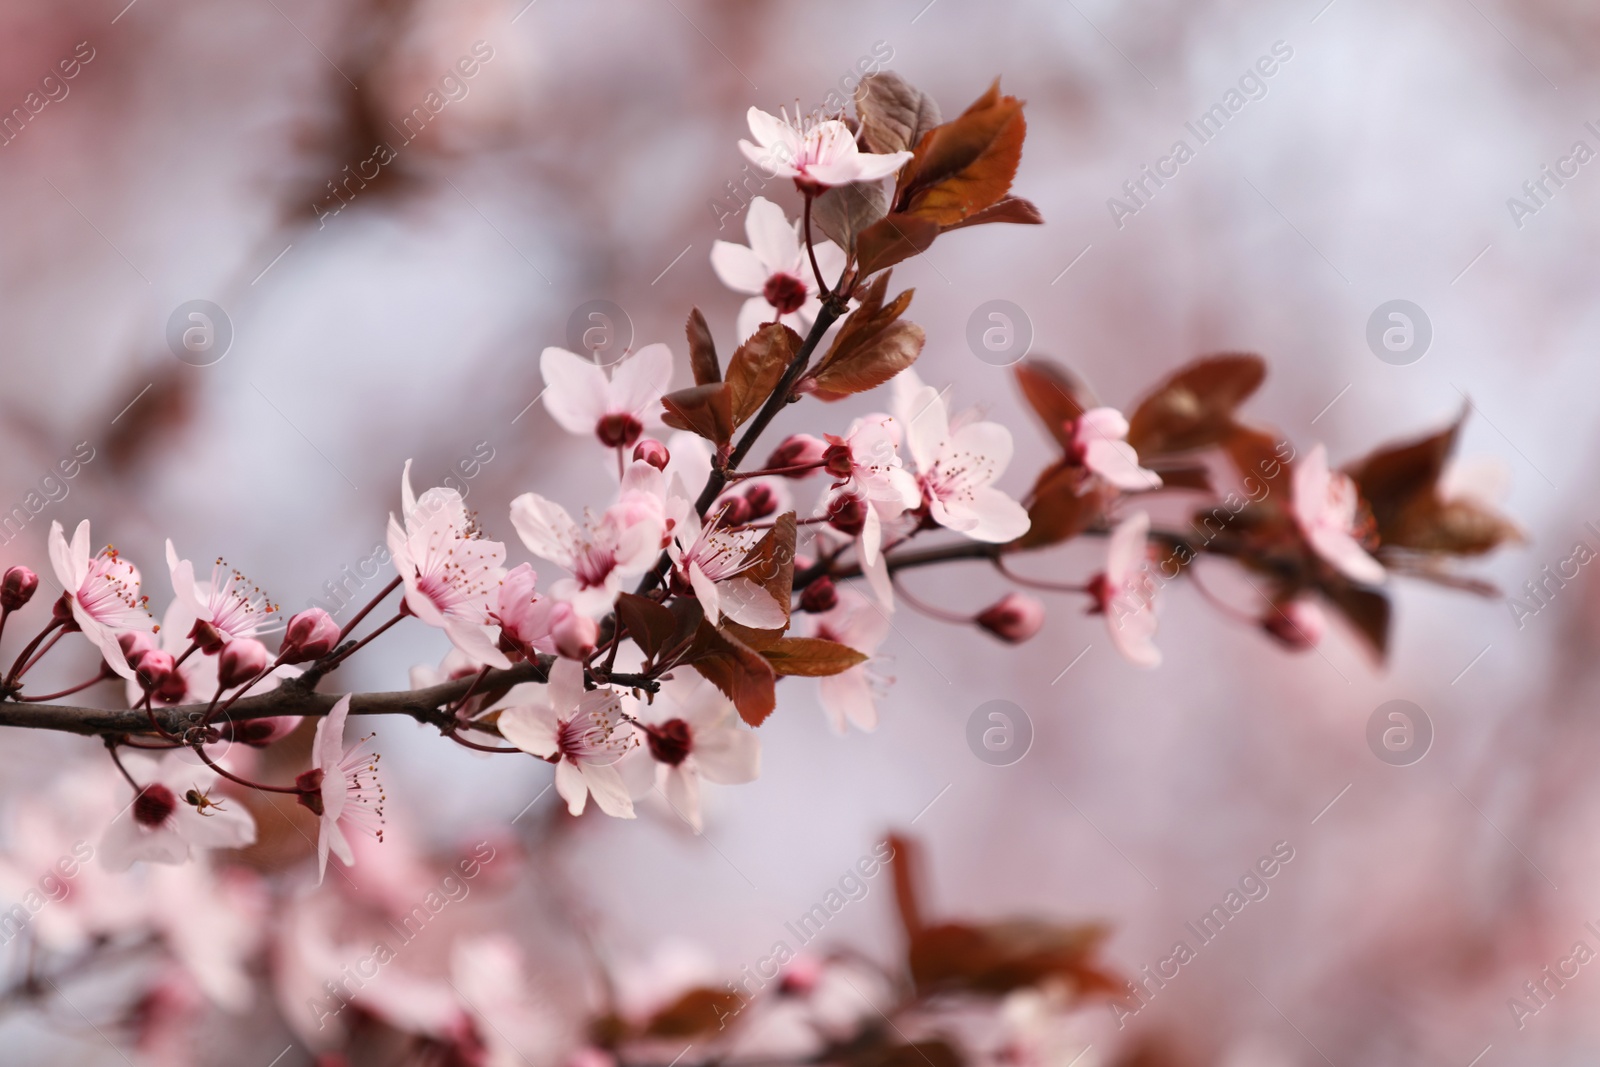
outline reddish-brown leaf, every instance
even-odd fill
[[[699,308],[694,307],[686,323],[686,330],[693,376],[697,385],[711,385],[721,381],[721,372],[714,342],[705,319]]]
[[[1062,463],[1047,468],[1036,482],[1029,507],[1030,526],[1027,532],[1012,545],[1017,549],[1032,549],[1057,544],[1076,536],[1097,523],[1105,516],[1108,500],[1107,490],[1100,484],[1090,482],[1083,468]]]
[[[859,274],[865,277],[926,251],[941,232],[941,226],[929,217],[891,212],[887,216],[859,231],[856,248]]]
[[[841,643],[818,638],[794,638],[784,637],[761,650],[778,676],[824,677],[838,674],[866,661],[868,657],[862,653]]]
[[[925,928],[912,940],[907,960],[919,993],[964,992],[1002,996],[1015,990],[1060,981],[1077,994],[1120,991],[1124,986],[1098,963],[1098,952],[1110,931],[1097,924],[1068,925],[1035,920],[1020,919],[986,924],[946,923]]]
[[[762,651],[779,640],[787,630],[791,603],[797,526],[795,512],[787,512],[777,518],[761,540],[746,554],[744,576],[763,588],[784,608],[785,625],[771,630],[757,630],[724,619],[723,628],[753,649]]]
[[[729,442],[734,428],[730,390],[726,383],[699,385],[667,394],[661,399],[664,409],[663,422],[672,427],[691,432],[720,445]]]
[[[656,601],[627,592],[619,593],[616,603],[617,617],[626,628],[628,637],[638,644],[647,657],[653,658],[670,643],[677,630],[677,621],[670,609]]]
[[[735,992],[704,987],[696,987],[688,990],[650,1017],[642,1032],[644,1037],[685,1039],[721,1030],[726,1017],[737,1014],[742,1005],[742,998]]]
[[[759,653],[731,634],[720,631],[703,620],[684,659],[733,702],[743,720],[751,726],[758,726],[774,711],[776,675],[770,663]]]
[[[769,323],[760,329],[740,346],[731,359],[727,370],[726,383],[729,393],[733,426],[737,428],[755,414],[770,397],[802,343],[795,331],[780,323]]]
[[[905,290],[887,305],[883,303],[889,276],[885,273],[872,282],[862,294],[860,307],[845,320],[829,350],[811,374],[815,395],[824,400],[835,400],[881,385],[912,364],[921,352],[925,339],[921,327],[899,318],[912,300],[913,290]]]
[[[1265,376],[1265,363],[1257,356],[1249,354],[1223,354],[1200,359],[1175,372],[1139,403],[1130,419],[1129,443],[1145,458],[1208,447],[1220,443],[1234,425],[1236,408],[1258,388]]]
[[[942,120],[938,106],[932,97],[913,86],[897,73],[885,71],[863,77],[855,92],[856,113],[860,124],[860,137],[869,152],[887,154],[908,150],[918,144],[925,134],[939,125]]]
[[[965,227],[990,223],[1005,223],[1037,225],[1044,222],[1042,215],[1034,203],[1020,197],[1006,196],[992,205],[964,218],[959,222],[944,226],[941,232],[948,232]]]
[[[1363,639],[1380,663],[1386,659],[1390,629],[1391,607],[1388,597],[1380,591],[1358,587],[1346,581],[1338,580],[1327,584],[1321,590],[1339,613],[1345,617]]]
[[[1030,357],[1014,366],[1014,374],[1026,400],[1040,418],[1046,429],[1065,450],[1071,447],[1071,439],[1066,425],[1080,417],[1083,412],[1098,406],[1093,394],[1082,380],[1061,364],[1043,357]]]
[[[1020,99],[1000,95],[998,78],[988,91],[959,117],[928,132],[918,144],[913,158],[903,171],[897,205],[907,213],[932,220],[942,227],[953,226],[997,203],[1008,193],[1019,163],[1026,130]]]

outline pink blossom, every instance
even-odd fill
[[[656,770],[656,784],[672,809],[698,833],[703,829],[700,800],[700,779],[722,784],[742,784],[755,780],[759,773],[760,745],[754,732],[743,727],[732,703],[703,678],[682,679],[666,684],[652,706],[656,711],[656,720],[645,726],[646,744]]]
[[[69,546],[59,521],[52,521],[48,542],[52,566],[70,604],[73,621],[86,638],[98,648],[113,671],[125,678],[133,678],[133,672],[117,640],[122,633],[133,631],[151,632],[154,623],[146,607],[148,598],[140,594],[140,575],[137,568],[109,547],[90,558],[90,522],[84,519],[79,525]]]
[[[667,506],[673,520],[672,541],[668,549],[678,579],[692,589],[708,621],[715,626],[725,616],[742,625],[760,629],[773,629],[783,626],[788,617],[784,606],[748,575],[753,565],[748,555],[763,536],[761,531],[728,529],[713,522],[702,521],[681,482],[677,482]]]
[[[539,362],[546,389],[543,395],[546,409],[562,428],[574,434],[595,434],[607,448],[631,448],[647,425],[659,424],[660,401],[669,384],[672,372],[672,356],[667,344],[649,344],[621,360],[608,377],[604,369],[590,359],[558,347],[545,348]]]
[[[342,740],[352,698],[346,693],[317,726],[312,747],[313,768],[299,776],[296,783],[304,790],[299,800],[319,817],[318,851],[319,885],[324,876],[330,851],[349,867],[355,859],[346,830],[350,828],[382,840],[385,794],[377,775],[379,756],[364,751],[372,735],[367,735],[346,749]]]
[[[908,450],[914,461],[924,503],[933,520],[978,542],[1005,543],[1020,537],[1030,526],[1026,509],[992,485],[1009,463],[1014,448],[1010,431],[1000,424],[963,416],[952,419],[942,395],[907,370],[896,378],[898,419],[904,428]]]
[[[109,871],[125,871],[137,860],[166,864],[183,864],[200,849],[241,848],[256,841],[255,821],[243,806],[231,803],[201,809],[185,797],[209,793],[219,776],[208,767],[198,767],[170,753],[158,760],[136,753],[122,754],[123,765],[141,788],[132,802],[107,828],[98,847],[101,862]]]
[[[581,815],[591,792],[603,813],[621,818],[634,818],[633,803],[615,763],[639,742],[631,726],[623,719],[619,694],[609,689],[583,690],[583,668],[573,660],[561,659],[550,668],[548,684],[529,703],[505,708],[496,722],[503,736],[521,750],[556,763],[555,786],[573,816]]]
[[[813,617],[811,631],[813,636],[843,644],[869,657],[874,656],[892,628],[888,615],[852,589],[846,587],[839,590],[837,605],[831,610]],[[849,723],[864,731],[872,731],[877,725],[877,712],[874,699],[874,677],[869,673],[870,659],[838,674],[818,679],[819,694],[822,705],[835,732],[843,735]]]
[[[745,223],[749,246],[718,240],[711,249],[711,264],[718,278],[733,291],[752,295],[740,309],[736,326],[740,339],[751,337],[763,323],[778,321],[804,335],[821,310],[819,281],[813,273],[798,223],[790,222],[779,205],[758,196],[749,203]],[[843,249],[829,240],[815,243],[816,262],[823,275],[823,284],[831,287],[842,273],[846,259]]]
[[[859,182],[879,181],[896,173],[913,155],[907,151],[885,154],[864,153],[859,150],[854,135],[844,122],[837,120],[809,121],[801,118],[791,123],[785,111],[778,117],[751,106],[747,116],[750,129],[757,143],[741,140],[738,145],[745,156],[772,177],[792,177],[803,191],[815,192],[827,187]]]
[[[409,459],[403,470],[401,489],[404,527],[390,514],[387,539],[389,551],[406,590],[405,603],[423,623],[443,629],[453,644],[481,664],[504,668],[511,663],[497,647],[497,633],[489,618],[489,606],[504,575],[505,545],[482,537],[459,492],[450,488],[431,488],[419,500],[411,490]]]
[[[1129,662],[1142,667],[1156,667],[1162,657],[1153,640],[1157,625],[1155,598],[1156,586],[1148,565],[1148,534],[1150,523],[1148,514],[1141,511],[1120,522],[1109,536],[1106,569],[1090,581],[1090,590],[1095,599],[1091,612],[1105,614],[1112,643]]]
[[[151,704],[157,708],[210,700],[219,691],[219,657],[196,653],[176,663],[176,670],[157,685],[151,696]],[[158,648],[176,658],[182,657],[191,643],[188,635],[195,621],[189,604],[175,598],[164,614],[157,644],[157,638],[144,634],[124,635],[123,644],[128,650],[126,658],[133,662],[144,647]],[[264,693],[276,688],[284,680],[302,674],[301,668],[285,664],[277,667],[252,689],[252,693]],[[145,695],[138,678],[130,677],[124,687],[129,706],[137,706]],[[247,729],[241,722],[240,730],[251,734],[251,743],[265,743],[257,734],[259,727]]]
[[[178,557],[173,542],[169,538],[166,543],[166,555],[175,596],[183,602],[195,619],[209,624],[224,641],[258,636],[276,631],[283,625],[278,609],[259,588],[250,583],[239,571],[230,569],[221,558],[216,559],[209,582],[197,582],[192,562]]]
[[[524,493],[511,502],[510,521],[529,550],[541,558],[567,568],[574,576],[554,583],[551,595],[570,601],[577,610],[594,617],[606,614],[625,580],[638,577],[650,568],[661,551],[665,525],[661,490],[663,473],[644,461],[634,461],[626,471],[617,501],[597,518],[585,512],[581,525],[560,505],[534,493]]]
[[[1100,407],[1085,412],[1071,425],[1073,457],[1093,474],[1116,488],[1126,491],[1146,491],[1162,487],[1162,479],[1157,473],[1141,466],[1137,452],[1126,440],[1130,424],[1121,413],[1111,407]]]
[[[1292,489],[1292,511],[1298,527],[1316,554],[1353,581],[1371,585],[1382,582],[1386,575],[1384,567],[1365,550],[1360,541],[1356,527],[1359,493],[1352,479],[1343,473],[1329,470],[1325,447],[1317,445],[1293,468]]]

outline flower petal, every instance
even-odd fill
[[[593,434],[601,418],[606,414],[608,385],[605,373],[601,368],[582,356],[557,347],[547,347],[541,355],[540,368],[546,387],[543,399],[548,412],[563,429],[575,434]]]

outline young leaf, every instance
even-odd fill
[[[998,78],[985,94],[956,119],[929,131],[917,146],[914,157],[902,173],[898,206],[905,212],[931,220],[942,227],[954,226],[999,202],[1008,193],[1018,167],[1026,130],[1020,99],[1000,95]]]
[[[742,719],[751,726],[759,726],[775,708],[776,698],[775,689],[776,675],[770,663],[760,654],[732,635],[718,630],[702,620],[693,642],[683,659],[733,702]]]
[[[1235,425],[1235,409],[1257,389],[1265,377],[1265,363],[1253,354],[1231,353],[1202,358],[1178,370],[1141,401],[1130,418],[1130,428],[1127,439],[1142,457],[1152,458],[1163,454],[1200,449],[1220,443]]]
[[[901,320],[900,316],[911,301],[913,290],[905,290],[886,306],[883,302],[889,276],[885,274],[874,280],[863,293],[860,307],[845,321],[828,352],[811,375],[817,396],[824,400],[834,400],[881,385],[913,363],[922,350],[926,335],[919,325]]]
[[[855,249],[857,238],[861,232],[884,218],[888,209],[888,199],[881,182],[861,182],[836,186],[828,189],[813,201],[813,222],[825,234],[848,252]]]
[[[964,227],[990,223],[1041,224],[1045,221],[1034,203],[1020,197],[1006,196],[992,205],[968,216],[956,223],[944,226],[941,232],[948,232]]]
[[[929,218],[903,213],[892,213],[861,231],[858,236],[856,249],[860,275],[865,277],[926,251],[941,232],[940,224]]]
[[[1109,500],[1107,490],[1099,484],[1086,489],[1087,472],[1081,467],[1058,464],[1041,473],[1035,485],[1028,511],[1030,522],[1029,530],[1013,544],[1018,549],[1032,549],[1057,544],[1076,536],[1097,523],[1105,514]]]
[[[742,344],[730,359],[726,381],[731,407],[732,426],[736,428],[755,414],[771,395],[803,342],[794,331],[780,323],[768,323]]]
[[[867,660],[867,656],[844,644],[819,638],[792,638],[786,637],[761,650],[778,676],[824,677],[841,673]]]
[[[1073,444],[1067,426],[1078,419],[1085,411],[1099,406],[1088,386],[1072,372],[1055,361],[1040,357],[1031,357],[1015,365],[1014,374],[1026,400],[1044,424],[1047,430],[1065,450]]]
[[[730,391],[726,383],[699,385],[667,394],[661,399],[665,412],[662,422],[674,428],[689,431],[720,445],[729,442],[734,428]]]
[[[626,629],[628,635],[641,649],[648,658],[654,659],[671,641],[677,629],[677,621],[670,609],[656,601],[627,592],[619,593],[616,605],[617,616]]]
[[[917,89],[895,72],[885,71],[863,77],[855,92],[855,106],[860,125],[860,137],[869,152],[890,154],[911,149],[920,142],[923,136],[942,122],[938,106],[932,97]]]
[[[711,385],[721,381],[721,371],[714,344],[706,321],[699,307],[691,309],[686,325],[686,330],[691,362],[691,369],[697,385]]]

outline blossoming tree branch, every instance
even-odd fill
[[[928,96],[887,72],[864,79],[853,117],[777,116],[752,108],[741,152],[771,175],[792,179],[792,204],[753,200],[744,245],[718,241],[710,255],[720,280],[749,297],[737,318],[738,345],[724,359],[700,310],[688,314],[685,358],[694,385],[672,389],[680,360],[666,343],[645,346],[609,366],[556,347],[543,351],[544,407],[561,428],[593,442],[617,489],[605,506],[574,509],[529,490],[500,515],[535,562],[516,562],[449,487],[414,489],[407,463],[386,531],[395,577],[342,625],[318,608],[290,616],[226,563],[197,567],[182,536],[165,545],[170,592],[158,626],[137,565],[112,548],[96,549],[88,523],[49,530],[49,560],[64,594],[46,604],[35,573],[13,565],[0,580],[0,632],[22,642],[0,680],[0,724],[98,736],[127,785],[132,813],[107,829],[100,856],[110,865],[181,863],[208,849],[243,846],[255,838],[253,817],[210,796],[214,783],[291,797],[319,817],[319,871],[331,855],[352,863],[351,833],[382,834],[384,797],[369,737],[345,743],[348,716],[408,715],[471,750],[550,762],[567,808],[632,818],[635,800],[655,787],[698,830],[701,780],[737,785],[759,774],[758,729],[800,679],[813,679],[833,727],[872,730],[878,717],[873,659],[900,604],[1010,643],[1031,639],[1046,613],[1040,592],[1104,617],[1112,643],[1134,665],[1156,667],[1158,605],[1168,584],[1189,582],[1221,611],[1294,650],[1317,644],[1330,614],[1351,626],[1379,659],[1388,645],[1391,577],[1408,576],[1481,592],[1488,588],[1447,568],[1518,533],[1449,463],[1461,422],[1334,468],[1321,444],[1302,450],[1240,412],[1266,373],[1256,355],[1212,355],[1177,369],[1139,398],[1107,404],[1071,369],[1039,358],[1015,366],[1016,381],[1051,444],[1020,501],[996,486],[1014,458],[1013,430],[959,405],[915,369],[926,341],[891,273],[953,231],[991,223],[1040,224],[1035,206],[1011,193],[1026,133],[1022,102],[994,86],[949,122]],[[332,672],[399,625],[441,629],[453,648],[439,668],[417,668],[408,689],[336,696],[321,687]],[[909,570],[962,563],[987,565],[1006,592],[973,616],[924,603],[903,588]],[[306,718],[318,718],[310,765],[290,781],[258,782],[234,752],[275,745]],[[102,661],[95,674],[60,692],[36,692],[32,672],[59,646],[89,641]],[[1253,604],[1226,600],[1196,579],[1203,556],[1237,567],[1256,595]],[[1046,551],[1078,537],[1103,537],[1102,563],[1091,573],[1068,576]],[[870,391],[884,410],[840,426],[830,402]],[[793,404],[817,430],[768,441],[771,422]],[[122,709],[64,703],[108,683],[121,688]]]

